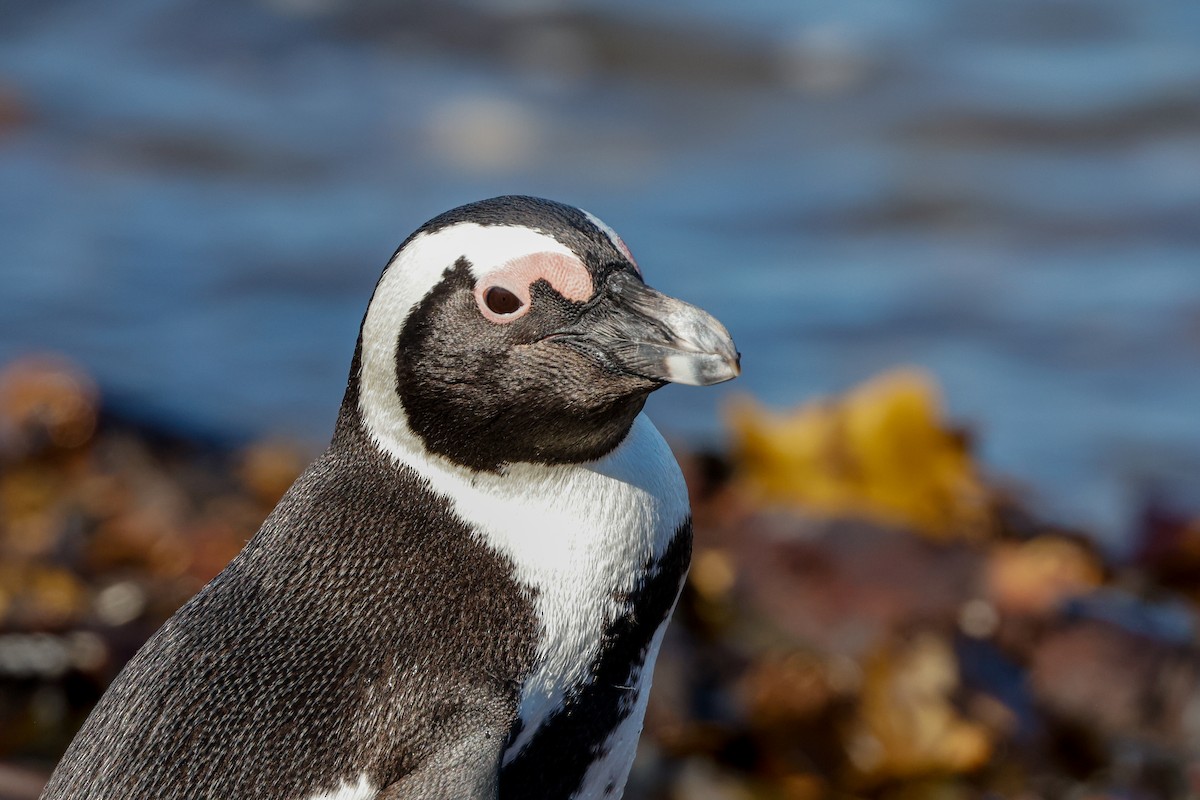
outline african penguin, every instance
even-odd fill
[[[621,796],[633,760],[657,651],[690,561],[691,529],[687,490],[671,451],[641,411],[648,394],[668,381],[706,386],[738,375],[740,360],[728,332],[706,312],[650,289],[622,240],[592,214],[547,200],[511,195],[462,206],[428,221],[401,245],[384,270],[365,314],[331,445],[299,478],[239,555],[151,638],[115,680],[71,744],[43,794],[44,800],[153,798],[157,800],[399,800],[403,798],[600,798]]]

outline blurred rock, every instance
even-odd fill
[[[0,764],[0,800],[37,800],[48,779],[48,773],[42,773],[12,765]]]
[[[257,502],[266,507],[273,508],[312,458],[293,444],[287,442],[271,441],[253,444],[242,452],[239,474],[243,483],[250,491]]]
[[[958,622],[960,630],[968,636],[979,639],[988,638],[996,632],[1000,622],[999,614],[995,606],[983,599],[977,598],[966,601],[960,608]]]
[[[752,723],[759,727],[776,727],[804,721],[819,716],[837,697],[837,686],[830,678],[829,671],[822,659],[811,653],[799,651],[780,656],[767,656],[750,667],[742,679],[740,689]]]
[[[768,619],[777,629],[823,651],[858,657],[917,620],[951,630],[957,623],[963,602],[976,594],[984,566],[984,553],[961,543],[936,544],[896,530],[853,521],[832,522],[757,516],[746,519],[730,537],[736,557],[739,602]]]
[[[1153,497],[1144,503],[1135,534],[1133,562],[1146,571],[1159,583],[1188,594],[1194,602],[1200,601],[1200,513],[1187,513]]]
[[[302,452],[281,443],[257,443],[239,454],[103,415],[94,381],[76,367],[53,355],[22,359],[0,369],[0,757],[54,759],[114,674],[156,628],[236,554],[304,464]]]
[[[734,776],[726,773],[708,761],[697,759],[692,759],[684,764],[671,795],[672,800],[753,800],[754,796],[745,785]]]
[[[934,387],[921,375],[903,371],[786,418],[745,406],[733,413],[734,455],[679,453],[694,505],[695,544],[692,570],[658,662],[642,743],[628,798],[915,798],[1188,797],[1200,772],[1200,662],[1191,556],[1194,514],[1148,519],[1144,544],[1131,564],[1108,564],[1083,540],[1049,527],[984,482],[963,437],[943,424]],[[233,558],[307,462],[306,453],[284,442],[259,442],[237,449],[207,445],[103,415],[92,381],[62,361],[45,357],[0,370],[0,758],[50,765],[119,668],[166,618]]]
[[[1175,742],[1200,754],[1200,657],[1188,648],[1182,648],[1134,634],[1105,623],[1086,621],[1062,627],[1046,636],[1034,651],[1029,677],[1039,700],[1061,717],[1074,721],[1096,734],[1144,738],[1148,741]]]
[[[95,614],[103,624],[115,627],[125,625],[137,619],[146,609],[146,593],[144,589],[132,581],[119,581],[104,588],[96,596],[94,602]]]
[[[41,355],[17,360],[0,370],[0,458],[18,458],[48,447],[67,449],[83,445],[90,439],[96,428],[98,409],[98,391],[89,377],[69,362],[57,356]]]
[[[992,750],[989,734],[984,726],[963,717],[950,701],[959,684],[957,662],[950,644],[937,635],[925,632],[907,641],[877,651],[868,659],[858,719],[849,736],[849,751],[852,763],[862,780],[871,783],[898,778],[911,778],[948,773],[962,773],[977,770],[987,762]]]
[[[991,552],[987,567],[986,582],[988,594],[1000,612],[1043,616],[1060,609],[1065,600],[1084,594],[1100,585],[1103,575],[1103,567],[1093,549],[1083,543],[1055,536],[1040,536],[1029,541],[1000,544]]]

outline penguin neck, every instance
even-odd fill
[[[509,463],[495,472],[474,470],[428,450],[419,436],[409,429],[395,396],[373,396],[368,388],[361,393],[353,410],[365,445],[381,451],[397,468],[410,470],[434,492],[448,499],[452,509],[484,542],[513,562],[519,579],[533,590],[545,591],[545,584],[566,580],[585,565],[598,569],[608,584],[597,592],[632,588],[633,574],[663,552],[677,529],[689,516],[688,494],[678,465],[665,441],[644,414],[639,414],[618,446],[596,461],[568,464]],[[351,409],[343,409],[343,423],[348,426]]]
[[[534,602],[540,625],[534,668],[523,685],[520,714],[522,731],[510,748],[508,759],[527,746],[536,730],[588,681],[610,625],[631,611],[628,601],[666,555],[676,537],[686,535],[689,510],[686,486],[670,449],[646,416],[639,414],[621,445],[597,461],[569,465],[511,464],[498,473],[472,471],[415,449],[411,440],[375,439],[393,459],[425,480],[432,491],[448,500],[453,513],[493,552],[511,566],[512,576]]]
[[[528,500],[531,493],[548,492],[550,497],[567,491],[594,501],[594,507],[576,511],[605,515],[606,505],[632,492],[638,504],[649,498],[673,525],[689,516],[690,510],[683,477],[670,449],[644,413],[639,413],[618,445],[601,458],[589,462],[561,464],[511,463],[494,472],[477,471],[428,450],[423,440],[409,426],[402,406],[398,403],[390,381],[366,374],[371,365],[363,361],[361,336],[354,354],[347,388],[335,430],[334,446],[350,452],[367,448],[379,453],[396,468],[410,470],[428,483],[433,490],[446,496],[468,522],[475,516],[464,504],[463,498],[484,495],[497,499]]]
[[[429,450],[422,438],[409,427],[402,409],[390,398],[374,398],[365,394],[356,397],[353,412],[344,407],[339,419],[337,440],[355,439],[358,447],[369,447],[379,452],[399,469],[410,469],[453,502],[462,497],[460,487],[468,486],[495,496],[523,497],[531,491],[557,487],[561,490],[576,484],[614,481],[658,495],[672,496],[679,489],[672,480],[662,480],[662,471],[679,473],[678,467],[669,449],[647,417],[640,413],[618,444],[604,456],[588,462],[547,464],[527,462],[504,463],[496,470],[479,470]]]
[[[395,390],[395,375],[390,369],[390,360],[364,358],[363,337],[362,332],[353,357],[350,376],[335,430],[334,443],[343,447],[372,447],[387,457],[398,467],[411,469],[430,482],[433,487],[463,483],[475,486],[486,485],[491,492],[521,491],[527,481],[568,480],[570,475],[583,471],[593,470],[609,461],[625,445],[638,425],[636,421],[620,442],[604,456],[592,463],[538,464],[524,462],[504,464],[496,471],[476,470],[430,450],[422,438],[412,429]],[[642,424],[653,426],[639,413]]]
[[[690,508],[682,473],[669,447],[644,413],[637,416],[620,444],[599,460],[575,464],[510,463],[497,472],[475,471],[428,451],[419,437],[409,429],[394,396],[374,396],[351,388],[339,424],[339,436],[356,437],[345,444],[382,454],[395,468],[413,474],[448,503],[450,509],[476,537],[509,566],[513,577],[534,603],[540,625],[535,665],[522,687],[520,714],[522,729],[504,757],[509,760],[529,743],[535,731],[587,682],[609,625],[630,612],[629,598],[653,573],[678,537],[689,535]]]

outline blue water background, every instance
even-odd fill
[[[94,372],[114,398],[141,413],[233,436],[283,434],[318,443],[330,431],[364,305],[386,257],[415,226],[449,206],[500,193],[533,193],[584,206],[621,231],[654,286],[697,303],[726,321],[744,354],[744,377],[711,391],[671,387],[652,398],[651,413],[670,436],[692,445],[721,441],[720,406],[742,391],[780,408],[846,388],[894,364],[919,364],[941,380],[951,415],[974,429],[988,471],[1021,484],[1043,513],[1089,528],[1110,545],[1125,543],[1139,503],[1152,491],[1200,505],[1200,3],[1135,0],[839,2],[385,2],[177,0],[8,1],[0,7],[0,360],[41,349],[64,352]]]

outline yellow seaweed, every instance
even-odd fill
[[[935,538],[979,537],[991,530],[991,499],[962,435],[943,423],[940,392],[934,380],[919,370],[904,368],[882,374],[836,398],[811,402],[787,413],[771,412],[747,397],[730,406],[726,416],[733,435],[733,455],[742,485],[764,502],[794,506],[819,515],[863,517],[886,524],[908,527]]]

